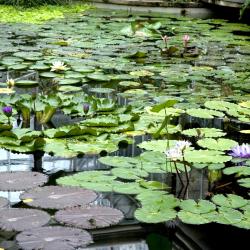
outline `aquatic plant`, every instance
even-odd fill
[[[85,115],[87,115],[89,111],[90,107],[91,106],[87,103],[86,102],[83,106],[83,110]]]
[[[172,148],[166,151],[165,153],[167,158],[168,158],[173,161],[176,161],[182,157],[182,153],[180,149],[179,151],[179,148],[173,147],[175,148]]]
[[[53,19],[63,18],[65,13],[77,13],[82,12],[90,8],[91,7],[85,4],[72,4],[70,5],[48,5],[40,6],[29,8],[21,8],[17,6],[5,5],[1,5],[0,12],[0,22],[9,23],[30,23],[34,24],[35,23],[39,23],[39,24],[47,21]]]
[[[12,115],[12,111],[13,111],[11,106],[6,106],[2,108],[3,113],[8,117],[10,117]]]
[[[65,62],[60,61],[57,61],[53,62],[51,67],[51,71],[56,71],[54,72],[61,71],[66,71],[68,69],[64,63]]]
[[[9,88],[13,88],[15,86],[15,82],[14,79],[7,79],[6,84],[7,84]]]
[[[183,38],[183,42],[184,48],[187,48],[188,44],[190,40],[190,36],[188,35],[184,35]]]
[[[166,49],[168,46],[168,42],[170,38],[171,37],[169,37],[166,35],[162,36],[161,37],[164,43]]]
[[[230,152],[229,151],[229,155],[230,155],[236,158],[250,158],[250,145],[248,144],[243,143],[242,145],[238,145],[232,148]]]

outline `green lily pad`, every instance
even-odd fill
[[[198,141],[197,142],[198,145],[204,148],[215,150],[225,151],[228,150],[239,144],[235,141],[230,139],[220,138],[218,139],[206,138]]]
[[[234,208],[240,208],[245,206],[245,205],[249,202],[240,196],[232,194],[228,194],[227,196],[221,194],[217,194],[212,197],[212,200],[214,203],[223,207]]]
[[[212,138],[221,137],[225,135],[226,135],[226,133],[219,129],[213,128],[194,128],[192,129],[183,130],[182,133],[182,134],[188,136],[201,137]]]
[[[200,200],[197,202],[193,201],[195,200],[185,200],[181,202],[180,206],[183,210],[196,214],[200,214],[209,213],[215,211],[216,207],[213,203],[206,200]]]

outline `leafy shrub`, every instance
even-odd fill
[[[0,4],[4,4],[16,6],[20,6],[31,7],[40,5],[49,4],[68,4],[72,2],[72,0],[0,0]]]

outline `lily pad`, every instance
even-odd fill
[[[72,226],[84,229],[92,229],[108,227],[119,223],[123,218],[123,214],[120,210],[109,207],[99,206],[92,206],[90,207],[84,207],[70,208],[65,210],[61,210],[56,213],[55,215],[55,219],[59,222],[65,224],[69,226]]]
[[[220,138],[216,140],[216,139],[209,138],[205,138],[198,141],[197,142],[198,145],[204,148],[208,148],[208,149],[224,151],[229,150],[239,144],[235,141],[230,139]]]
[[[178,217],[183,223],[197,225],[205,224],[210,223],[214,221],[218,213],[214,211],[207,213],[200,214],[194,213],[187,211],[182,211],[178,212]]]
[[[48,178],[46,175],[36,172],[16,171],[14,172],[0,172],[0,190],[3,191],[22,191],[33,188],[39,186],[40,186],[47,182]]]
[[[59,209],[76,206],[88,204],[96,199],[97,195],[93,191],[87,190],[81,189],[83,188],[71,187],[49,186],[44,186],[46,187],[41,187],[30,190],[20,195],[20,199],[25,203],[30,206],[48,209]]]
[[[156,209],[152,206],[153,207],[143,207],[136,210],[134,215],[136,219],[142,222],[147,223],[160,223],[175,219],[176,218],[177,212],[173,209],[168,209],[160,210]]]
[[[234,208],[239,208],[243,207],[248,204],[248,201],[243,198],[242,197],[237,195],[231,194],[226,195],[226,196],[222,194],[218,194],[214,196],[213,195],[212,200],[214,203],[223,207]]]
[[[73,250],[87,245],[92,243],[92,237],[87,231],[79,229],[66,227],[56,226],[49,226],[47,227],[42,227],[34,229],[27,230],[17,235],[16,240],[18,244],[22,249],[27,250],[42,249],[51,250],[55,249],[68,250]]]
[[[42,226],[48,223],[50,219],[50,215],[45,212],[40,210],[33,209],[15,208],[10,208],[6,209],[1,209],[0,216],[0,227],[2,230],[9,231],[21,231],[25,230]]]
[[[200,200],[197,202],[193,201],[195,200],[185,200],[181,202],[180,206],[183,210],[196,214],[200,214],[209,213],[215,211],[216,207],[214,204],[208,201],[204,200]]]
[[[223,163],[231,160],[233,158],[230,156],[224,155],[223,152],[219,151],[211,150],[189,150],[184,152],[184,157],[186,161],[196,163]]]
[[[188,136],[200,137],[211,138],[221,137],[225,135],[226,135],[226,133],[219,129],[213,128],[194,128],[192,129],[183,130],[182,133],[182,134]]]

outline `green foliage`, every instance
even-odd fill
[[[220,138],[216,140],[216,139],[209,138],[205,138],[198,141],[197,142],[198,145],[204,148],[206,148],[214,150],[224,151],[229,150],[239,144],[235,141],[230,139]]]
[[[183,135],[190,136],[190,137],[193,136],[200,138],[205,137],[212,138],[217,137],[221,137],[227,134],[222,131],[222,130],[214,128],[195,128],[191,129],[183,130],[182,133]]]
[[[229,195],[225,196],[221,194],[218,194],[214,196],[213,195],[212,200],[214,203],[223,207],[234,208],[240,208],[245,206],[245,205],[249,202],[240,196],[232,194],[227,194]]]
[[[30,7],[42,5],[47,4],[54,4],[58,5],[63,4],[67,4],[72,3],[72,0],[0,0],[0,4],[6,4],[15,6],[19,6]]]
[[[19,23],[17,22],[24,23],[42,23],[47,21],[51,19],[59,18],[63,18],[65,13],[78,13],[86,10],[90,7],[86,5],[77,4],[79,5],[74,4],[73,5],[57,6],[49,5],[41,6],[30,8],[25,9],[7,5],[1,5],[0,8],[0,22],[13,23]],[[37,2],[37,0],[34,0],[33,3]],[[6,0],[7,3],[10,0]],[[22,1],[26,2],[26,0]]]
[[[219,151],[211,150],[190,150],[184,152],[184,157],[186,161],[196,163],[223,163],[231,160],[233,158],[230,156],[224,155],[223,152]]]

